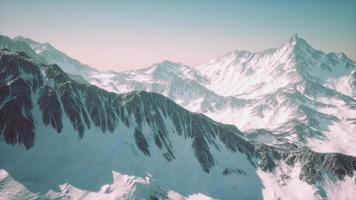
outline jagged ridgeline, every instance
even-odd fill
[[[312,184],[323,178],[324,173],[334,175],[341,180],[348,176],[353,178],[356,167],[356,158],[342,154],[332,153],[317,153],[305,147],[287,143],[275,147],[254,143],[246,139],[243,134],[234,126],[218,123],[201,114],[191,113],[162,95],[140,91],[123,94],[111,93],[92,85],[74,81],[56,65],[48,65],[36,63],[23,53],[13,53],[6,50],[0,50],[0,131],[1,137],[7,144],[22,145],[29,149],[36,145],[36,126],[34,122],[33,109],[36,104],[41,111],[42,123],[52,127],[56,132],[61,133],[64,127],[63,119],[67,118],[80,137],[85,137],[86,131],[94,126],[100,128],[102,132],[114,132],[121,124],[133,130],[132,135],[138,149],[147,157],[152,156],[151,148],[144,133],[144,126],[149,126],[153,133],[154,142],[168,162],[175,159],[175,153],[172,148],[172,135],[174,134],[185,139],[186,143],[191,143],[191,147],[203,170],[207,173],[217,164],[211,150],[219,150],[217,143],[222,143],[228,151],[233,153],[238,152],[246,156],[246,160],[255,168],[259,168],[270,173],[283,162],[290,166],[301,165],[300,179]],[[233,173],[245,174],[243,170],[226,168],[221,173],[225,175]],[[167,127],[167,118],[173,123],[174,127],[173,131]]]

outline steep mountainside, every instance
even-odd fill
[[[195,199],[234,199],[238,196],[245,199],[307,198],[311,199],[334,198],[352,198],[356,190],[355,178],[356,158],[338,153],[317,153],[302,145],[287,143],[271,146],[249,141],[236,127],[215,122],[204,115],[190,112],[186,110],[167,98],[158,94],[143,92],[132,92],[124,94],[111,93],[91,85],[75,82],[56,65],[37,64],[24,53],[17,54],[4,50],[0,50],[0,192],[1,196],[8,199],[35,199],[42,198],[79,199],[83,198],[92,199],[155,199],[159,198],[178,199],[186,198]]]

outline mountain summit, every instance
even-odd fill
[[[306,41],[298,36],[298,34],[295,34],[290,38],[289,43],[289,44],[293,46],[300,45],[302,44],[307,45],[309,46]]]

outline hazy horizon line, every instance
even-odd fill
[[[25,39],[29,39],[35,42],[39,43],[43,45],[47,43],[60,52],[65,54],[69,57],[78,61],[82,64],[86,65],[99,71],[104,71],[102,72],[109,71],[120,72],[127,71],[131,71],[148,68],[153,66],[167,61],[169,62],[187,66],[193,68],[198,67],[200,66],[208,63],[214,61],[214,60],[227,55],[236,51],[242,51],[250,53],[259,53],[280,48],[285,45],[289,43],[290,40],[294,37],[296,37],[306,41],[314,50],[315,48],[311,45],[309,44],[307,40],[302,37],[300,37],[298,33],[294,33],[289,39],[287,42],[281,44],[276,47],[266,48],[261,50],[253,51],[245,49],[238,49],[236,48],[220,55],[210,59],[209,61],[202,64],[196,65],[192,65],[186,64],[180,61],[165,59],[158,61],[156,61],[151,64],[150,65],[133,67],[133,69],[116,70],[114,69],[100,70],[103,66],[97,66],[86,63],[64,51],[59,49],[55,46],[49,41],[39,41],[36,39],[23,35],[19,34],[15,36],[10,36],[3,34],[0,33],[0,35],[7,37],[12,40],[13,40],[17,37],[21,37]],[[350,60],[354,62],[355,62],[354,59],[347,55],[345,52],[341,51],[336,52],[332,51],[325,51],[321,49],[315,49],[321,51],[324,53],[328,53],[343,54]],[[119,67],[123,67],[121,66],[114,66],[114,68]],[[104,68],[107,67],[106,65]]]

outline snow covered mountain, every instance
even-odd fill
[[[224,107],[225,105],[240,106],[245,102],[233,97],[224,97],[216,94],[205,87],[203,84],[209,80],[202,76],[191,67],[179,63],[175,63],[168,61],[163,61],[163,62],[155,64],[147,68],[124,72],[102,72],[93,74],[87,79],[91,83],[112,92],[121,93],[139,90],[141,90],[158,93],[166,96],[182,106],[192,111],[200,111],[203,113],[211,108],[216,109]]]
[[[190,111],[202,113],[220,122],[234,124],[242,130],[251,133],[251,137],[271,143],[287,139],[294,142],[306,143],[314,149],[323,152],[339,152],[356,156],[356,134],[356,101],[355,96],[356,88],[356,64],[343,54],[327,53],[314,49],[304,40],[295,35],[285,44],[277,48],[254,53],[246,51],[233,51],[216,59],[205,65],[194,68],[177,63],[165,61],[143,69],[125,72],[117,72],[95,73],[87,78],[89,82],[107,90],[119,93],[137,90],[144,90],[165,95]],[[274,135],[262,133],[257,129],[265,129],[272,131]]]
[[[355,121],[356,117],[355,80],[356,64],[343,54],[325,53],[314,49],[302,39],[295,34],[288,43],[278,48],[255,53],[243,51],[235,51],[212,61],[208,64],[197,68],[202,75],[210,78],[210,83],[205,85],[211,90],[221,95],[228,95],[245,99],[253,99],[253,102],[246,106],[239,112],[235,112],[248,118],[247,123],[256,123],[251,128],[265,128],[277,133],[294,141],[306,142],[312,148],[319,151],[330,151],[346,153],[352,155],[356,155],[356,149],[353,144],[356,140],[356,126]],[[243,129],[244,124],[233,123]]]
[[[74,81],[56,65],[39,64],[24,53],[15,53],[0,49],[0,197],[7,199],[173,199],[236,199],[237,196],[243,199],[326,199],[351,199],[356,191],[356,158],[338,153],[317,153],[300,144],[284,143],[272,146],[250,141],[245,135],[234,126],[216,122],[201,114],[189,112],[166,97],[153,93],[139,91],[122,94],[111,93],[90,84],[84,84]]]
[[[351,73],[356,70],[355,63],[349,59],[344,54],[326,53],[313,49],[305,40],[300,38],[296,34],[287,43],[278,48],[263,51],[254,53],[245,51],[234,51],[220,57],[203,66],[198,67],[198,71],[210,78],[209,88],[223,96],[237,96],[247,98],[257,98],[264,95],[272,93],[279,89],[284,88],[292,87],[306,80],[333,87],[333,82],[346,77],[350,79],[349,81],[345,81],[345,90],[338,89],[341,93],[351,96],[353,88],[351,82]]]

